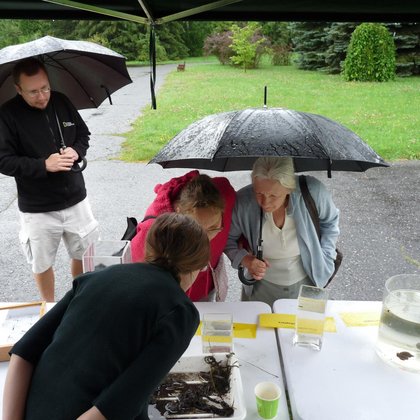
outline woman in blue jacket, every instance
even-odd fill
[[[336,257],[336,243],[339,233],[339,212],[333,203],[331,195],[320,181],[307,175],[306,179],[309,191],[316,205],[319,215],[321,239],[318,235],[307,208],[295,175],[292,158],[257,158],[251,175],[252,183],[238,191],[225,253],[231,261],[234,268],[243,270],[245,277],[256,280],[252,286],[245,286],[242,296],[243,300],[254,300],[263,301],[271,305],[278,298],[296,298],[301,284],[315,285],[319,287],[324,287],[334,271],[334,261]],[[260,219],[262,223],[263,260],[257,259],[258,245],[260,238]],[[243,247],[241,237],[246,239],[247,245]]]

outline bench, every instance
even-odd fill
[[[184,71],[185,69],[185,64],[186,66],[185,60],[183,64],[178,64],[177,69],[177,71]]]

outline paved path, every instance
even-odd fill
[[[330,288],[330,297],[336,299],[381,300],[384,281],[390,276],[400,273],[420,273],[420,212],[418,202],[420,195],[420,161],[396,162],[389,168],[371,169],[364,173],[333,173],[333,179],[327,179],[325,174],[316,173],[332,191],[337,205],[341,211],[341,234],[339,246],[344,253],[344,262]],[[184,173],[183,169],[164,170],[158,165],[121,162],[118,158],[123,133],[129,131],[130,125],[150,103],[149,75],[147,68],[131,68],[130,72],[134,82],[113,95],[113,106],[104,103],[99,109],[81,111],[92,133],[91,146],[88,152],[88,166],[84,173],[90,199],[94,213],[101,225],[102,239],[116,240],[120,238],[126,227],[125,217],[129,215],[140,218],[154,196],[153,189],[155,184]],[[6,301],[33,300],[39,298],[29,267],[25,262],[18,243],[18,227],[15,183],[13,179],[0,175],[0,300]],[[69,289],[71,282],[68,259],[64,247],[60,247],[56,263],[56,297],[60,298]],[[237,189],[249,182],[249,174],[245,172],[233,172],[225,174]],[[228,300],[238,300],[240,287],[235,272],[230,270],[231,283]],[[157,85],[158,89],[164,82],[165,74],[176,69],[174,65],[158,66]]]

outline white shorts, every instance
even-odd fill
[[[32,264],[32,271],[35,273],[42,273],[53,266],[59,245],[62,237],[69,256],[73,259],[81,260],[84,252],[88,246],[99,238],[98,223],[93,216],[89,202],[86,197],[84,200],[73,206],[63,210],[43,213],[28,213],[20,212],[21,229],[19,235],[21,244],[28,263]]]

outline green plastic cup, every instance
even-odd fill
[[[256,401],[258,414],[261,419],[274,419],[277,415],[279,403],[279,400],[281,396],[281,391],[280,387],[276,384],[271,382],[261,382],[255,386],[254,390],[256,397]]]

